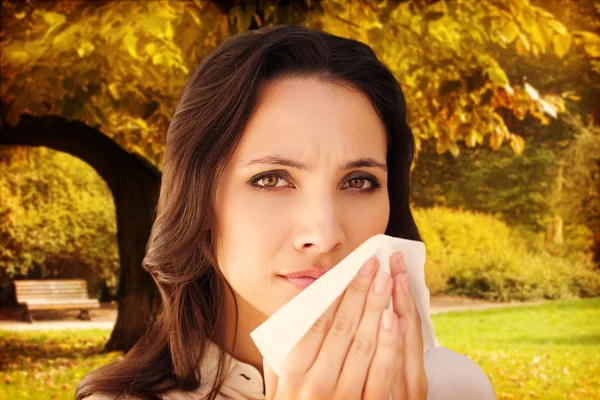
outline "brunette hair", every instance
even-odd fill
[[[197,372],[205,354],[206,340],[213,337],[224,338],[225,328],[216,332],[225,290],[229,290],[234,299],[233,290],[219,270],[211,235],[215,225],[215,188],[226,164],[234,151],[255,106],[258,92],[263,82],[291,78],[313,78],[348,86],[367,95],[386,128],[387,141],[388,188],[390,204],[390,216],[385,234],[413,240],[421,240],[409,206],[409,176],[414,154],[414,138],[406,120],[406,102],[401,88],[393,73],[379,60],[369,46],[357,41],[295,25],[278,25],[241,33],[230,37],[204,59],[192,75],[183,91],[167,133],[161,188],[156,215],[143,264],[155,280],[162,296],[162,314],[123,359],[100,368],[87,375],[78,386],[75,398],[79,400],[95,392],[133,395],[146,399],[160,399],[160,393],[175,388],[194,390],[205,379]],[[215,398],[225,378],[225,353],[221,348],[216,379],[212,384],[209,399]]]

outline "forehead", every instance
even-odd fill
[[[334,82],[328,82],[312,78],[298,78],[266,83],[261,87],[255,109],[247,124],[235,158],[242,159],[261,153],[276,151],[300,158],[305,157],[307,152],[314,154],[322,154],[327,151],[332,157],[342,152],[348,156],[361,155],[385,157],[386,147],[385,127],[367,96],[363,93]]]

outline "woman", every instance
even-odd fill
[[[290,354],[280,378],[264,362],[248,334],[302,290],[312,280],[289,278],[290,274],[319,277],[371,236],[380,233],[415,240],[421,240],[409,207],[409,173],[414,151],[414,138],[406,122],[405,98],[394,76],[363,43],[291,25],[269,27],[232,36],[203,60],[184,90],[167,135],[161,191],[144,265],[154,278],[162,294],[163,314],[149,332],[122,360],[93,371],[79,384],[76,399],[112,399],[125,392],[133,398],[198,399],[390,399],[461,399],[496,398],[487,378],[473,362],[440,346],[423,353],[421,321],[406,281],[405,268],[400,253],[390,259],[393,278],[377,274],[376,261],[367,262],[346,291],[329,309]],[[382,313],[392,297],[395,313]]]

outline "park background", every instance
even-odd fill
[[[160,298],[153,281],[140,266],[157,199],[166,130],[184,84],[203,57],[231,34],[267,25],[290,23],[316,28],[367,43],[396,74],[407,95],[410,124],[417,140],[418,154],[412,173],[412,206],[427,247],[426,277],[433,303],[447,299],[473,304],[494,304],[502,307],[435,314],[433,321],[441,343],[477,361],[489,376],[500,399],[600,399],[600,18],[600,5],[597,1],[503,0],[392,0],[96,1],[2,1],[1,57],[0,212],[0,327],[0,399],[71,399],[78,381],[89,371],[123,356],[148,327]],[[85,278],[91,296],[118,315],[109,328],[44,330],[10,328],[24,324],[11,320],[16,304],[12,281],[19,279],[60,279]],[[35,318],[74,318],[75,313]]]

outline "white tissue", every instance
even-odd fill
[[[390,275],[389,258],[395,251],[401,251],[406,262],[408,279],[422,322],[424,352],[430,348],[439,346],[429,314],[429,291],[425,283],[424,271],[425,255],[425,245],[421,242],[397,238],[382,234],[378,234],[368,239],[334,267],[301,292],[249,334],[263,356],[279,377],[285,361],[289,353],[315,322],[345,290],[365,262],[374,254],[378,257],[380,270]],[[388,308],[393,310],[393,304],[391,300]]]

